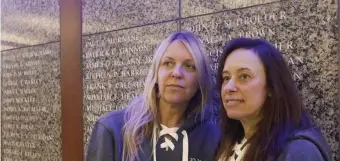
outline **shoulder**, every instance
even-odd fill
[[[331,154],[330,149],[327,142],[326,141],[319,130],[314,128],[309,128],[311,129],[306,129],[297,131],[290,140],[287,144],[284,152],[281,157],[288,158],[285,160],[301,160],[320,161],[326,161],[331,160]]]
[[[196,127],[196,128],[200,130],[205,131],[205,133],[210,133],[218,135],[221,133],[221,128],[220,126],[218,117],[214,115],[214,113],[210,110],[207,109],[207,106],[203,116],[200,111],[196,115],[198,116],[194,119]]]
[[[121,149],[122,145],[122,136],[121,134],[124,117],[124,110],[117,110],[108,113],[98,119],[95,124],[92,130],[91,136],[89,140],[88,147],[85,160],[116,160],[113,158],[117,157],[116,158],[120,156],[117,152]]]
[[[288,143],[286,147],[285,153],[283,154],[285,159],[285,160],[289,161],[300,160],[319,161],[323,161],[324,160],[321,153],[318,148],[315,144],[308,140],[300,139],[296,140],[294,140]]]
[[[99,124],[104,127],[108,130],[110,131],[119,128],[117,129],[121,129],[124,123],[124,119],[125,111],[123,108],[122,110],[118,110],[112,111],[106,114],[99,118],[96,122],[96,124]]]
[[[119,119],[119,118],[123,119],[125,114],[125,109],[120,109],[122,110],[115,110],[108,113],[99,118],[97,121],[105,123],[103,122],[107,122],[113,119]]]
[[[214,140],[216,140],[218,142],[221,136],[221,130],[220,125],[211,121],[206,121],[204,122],[197,128],[200,133],[204,134],[208,137],[209,137],[211,141]]]
[[[310,153],[316,154],[320,154],[320,151],[319,151],[317,146],[312,142],[308,140],[300,139],[292,141],[291,142],[287,144],[287,150],[288,152],[292,152],[294,154],[298,154],[300,155],[303,151],[303,153],[312,154]]]
[[[208,131],[219,133],[220,131],[220,126],[219,124],[212,121],[206,121],[201,125],[203,126],[205,130],[210,130]]]

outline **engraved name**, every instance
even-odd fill
[[[4,129],[14,129],[29,130],[33,130],[34,128],[34,126],[30,124],[4,124],[2,125]]]
[[[16,115],[4,115],[6,116],[2,116],[2,119],[5,121],[18,121],[29,122],[31,123],[39,120],[39,117],[35,116],[26,116],[18,115],[20,116]]]
[[[85,73],[85,79],[105,79],[110,78],[108,79],[117,78],[127,77],[142,76],[146,76],[148,72],[148,69],[130,69],[132,70],[115,71],[111,72],[101,71],[91,72]]]
[[[32,52],[28,53],[20,54],[15,54],[3,55],[2,59],[5,60],[16,60],[24,58],[33,58],[42,57],[50,55],[54,55],[51,50],[43,50],[41,51]]]
[[[36,102],[36,99],[33,97],[28,96],[26,97],[22,97],[12,98],[14,97],[8,98],[4,98],[3,101],[5,103],[29,103]]]
[[[138,65],[143,65],[150,64],[152,61],[152,56],[148,57],[138,58],[133,58],[123,61],[119,60],[107,61],[97,61],[85,62],[84,65],[85,69],[93,69],[102,68],[119,67],[123,66]]]
[[[112,48],[110,51],[106,50],[91,51],[87,52],[84,53],[84,57],[85,59],[94,58],[105,57],[109,57],[121,55],[132,54],[136,54],[140,52],[143,52],[152,50],[152,48],[151,47],[144,44],[143,45],[137,46],[123,47],[118,49],[116,48]]]
[[[89,101],[98,101],[115,100],[130,100],[140,94],[134,93],[121,93],[105,92],[101,92],[103,93],[95,94],[91,94],[85,95],[85,99]]]
[[[97,90],[111,89],[115,88],[116,89],[130,89],[143,88],[144,86],[144,80],[140,80],[142,81],[125,82],[111,83],[88,83],[85,85],[85,89],[86,91]]]
[[[49,112],[52,110],[47,110],[47,107],[33,106],[25,107],[27,106],[2,106],[2,111],[7,112]]]
[[[34,143],[25,141],[26,142],[11,141],[7,140],[3,140],[3,145],[18,147],[27,148],[35,148],[37,147]]]
[[[26,88],[22,89],[7,89],[3,91],[5,95],[10,95],[25,94],[35,94],[37,92],[36,89],[37,88]]]
[[[34,76],[38,74],[36,70],[28,70],[26,71],[9,72],[3,72],[3,75],[1,75],[5,78],[9,78],[27,76]]]

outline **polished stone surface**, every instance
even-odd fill
[[[18,49],[14,50],[5,51],[1,53],[1,119],[1,160],[19,160],[44,161],[48,160],[53,161],[61,161],[61,109],[60,86],[60,51],[59,49],[60,43],[52,43],[43,45]]]
[[[163,1],[155,0],[140,1],[132,0],[116,0],[112,1],[104,0],[84,0],[83,5],[83,34],[88,34],[109,31],[125,28],[154,23],[171,20],[175,19],[179,17],[179,1],[167,0],[161,0]]]
[[[60,30],[59,17],[59,5],[58,1],[52,0],[36,0],[32,1],[20,0],[1,0],[1,50],[4,50],[28,46],[57,41],[59,41]]]
[[[86,144],[93,125],[98,117],[103,115],[113,110],[120,109],[136,96],[142,92],[146,75],[156,47],[163,39],[171,33],[177,31],[178,27],[176,22],[169,23],[166,23],[110,32],[102,34],[97,34],[83,37],[83,77],[84,99],[84,139]]]
[[[236,37],[250,37],[263,38],[275,44],[284,54],[286,60],[291,68],[294,79],[303,98],[304,102],[317,124],[321,129],[328,142],[331,146],[334,160],[339,160],[339,122],[338,122],[340,103],[337,97],[339,92],[338,88],[339,84],[338,80],[339,66],[337,51],[337,46],[338,40],[337,36],[338,28],[336,18],[336,12],[337,6],[332,0],[304,0],[300,1],[294,0],[265,5],[223,12],[221,13],[185,19],[182,22],[182,29],[192,31],[200,35],[201,39],[207,46],[212,62],[212,69],[216,69],[218,60],[224,43],[229,40]]]
[[[182,16],[182,17],[186,17],[205,14],[211,13],[228,10],[241,8],[254,6],[257,5],[268,4],[266,3],[277,2],[281,0],[181,0]]]

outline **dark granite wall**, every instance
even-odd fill
[[[87,0],[83,0],[83,34],[94,34],[100,32],[110,31],[115,30],[120,30],[124,28],[130,28],[134,26],[139,26],[147,24],[156,23],[173,20],[178,18],[179,1],[167,0],[161,0],[163,1],[155,0],[140,1],[132,0],[114,0],[116,1],[102,0],[95,1]]]
[[[84,140],[85,149],[94,121],[99,117],[112,110],[120,109],[143,90],[143,83],[155,49],[159,42],[172,32],[189,30],[197,34],[207,47],[208,54],[212,61],[211,68],[215,71],[216,67],[223,45],[229,40],[236,37],[255,37],[267,39],[278,47],[282,52],[292,71],[294,79],[305,104],[331,146],[333,153],[333,160],[340,160],[339,133],[340,102],[339,97],[339,54],[337,8],[338,0],[186,0],[166,1],[150,0],[145,1],[119,0],[112,1],[106,0],[83,0],[83,60]],[[1,65],[1,160],[61,160],[60,79],[60,51],[59,34],[59,8],[55,1],[35,1],[30,3],[20,0],[2,1],[2,32],[7,39],[2,44]],[[6,36],[7,32],[18,33]],[[38,15],[45,15],[42,20]]]
[[[169,32],[189,30],[197,34],[206,45],[210,57],[212,61],[211,68],[215,70],[222,48],[226,41],[236,37],[252,37],[263,38],[275,44],[282,52],[292,71],[294,79],[307,107],[329,143],[334,153],[333,160],[339,160],[339,124],[338,120],[340,103],[337,97],[339,93],[339,66],[337,48],[338,36],[338,29],[336,16],[337,4],[334,0],[287,0],[283,1],[275,0],[211,0],[207,1],[199,0],[181,0],[172,2],[168,1],[161,3],[150,0],[142,4],[131,1],[119,1],[117,5],[104,3],[104,1],[96,2],[85,0],[84,7],[84,35],[83,39],[84,105],[85,145],[87,142],[88,136],[94,122],[97,118],[111,110],[119,109],[135,96],[141,92],[143,88],[142,84],[155,47]]]
[[[61,141],[60,137],[61,133],[60,76],[60,53],[59,49],[60,43],[48,44],[25,48],[6,51],[1,52],[1,131],[1,160],[6,161],[32,160],[37,161],[57,161],[61,160]]]
[[[60,84],[60,42],[59,6],[59,1],[51,0],[35,0],[31,1],[21,0],[1,0],[1,59],[0,63],[1,69],[0,73],[1,77],[1,92],[0,107],[1,118],[0,147],[1,151],[0,156],[0,161],[61,161],[61,107]]]
[[[59,5],[58,1],[54,0],[33,0],[29,1],[23,0],[1,0],[1,44],[0,49],[5,50],[28,46],[36,45],[49,42],[54,42],[59,40],[60,31],[59,20]]]

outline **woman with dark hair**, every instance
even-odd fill
[[[217,161],[266,161],[270,160],[285,161],[331,161],[331,155],[329,147],[319,129],[314,125],[312,120],[305,110],[296,88],[288,67],[279,51],[272,45],[266,41],[259,39],[237,38],[229,42],[226,46],[220,59],[217,78],[218,84],[218,88],[221,92],[221,100],[223,104],[221,111],[222,136],[219,150],[217,156]]]

